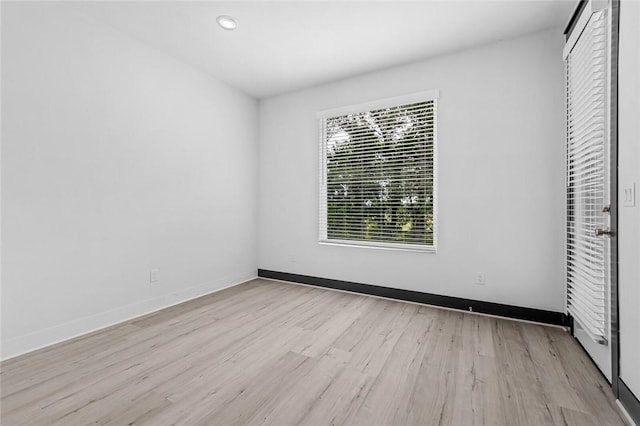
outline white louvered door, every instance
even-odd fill
[[[606,375],[610,375],[610,350],[608,346],[610,338],[610,264],[608,231],[610,226],[609,205],[609,93],[609,41],[607,8],[597,10],[586,9],[582,18],[584,27],[581,33],[565,47],[566,70],[567,126],[567,309],[574,319],[575,335]]]

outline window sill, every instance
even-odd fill
[[[319,240],[319,244],[324,245],[352,247],[372,249],[418,252],[429,253],[437,253],[436,246],[420,246],[408,244],[389,243],[379,242],[349,241],[351,240]]]

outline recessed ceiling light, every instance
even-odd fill
[[[238,25],[236,20],[233,17],[225,15],[222,15],[217,17],[217,22],[223,29],[228,30],[232,30],[236,29],[237,25]]]

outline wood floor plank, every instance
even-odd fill
[[[140,356],[134,351],[147,351],[169,344],[182,335],[193,333],[197,330],[208,327],[212,321],[217,320],[212,315],[216,310],[218,299],[211,300],[207,295],[206,299],[210,301],[208,307],[202,308],[200,299],[181,305],[184,310],[176,320],[177,308],[169,308],[166,317],[151,316],[158,319],[157,323],[145,328],[146,333],[132,333],[131,329],[140,325],[142,320],[138,319],[113,329],[119,332],[116,336],[117,340],[105,342],[97,340],[102,336],[98,333],[74,343],[74,347],[79,344],[93,348],[89,354],[79,348],[80,354],[61,351],[59,356],[49,350],[44,351],[46,356],[41,356],[38,352],[24,356],[28,362],[30,377],[38,379],[37,387],[39,392],[44,392],[47,388],[39,384],[49,379],[51,385],[61,387],[66,386],[65,378],[72,379],[87,370],[94,373],[101,365],[111,366],[112,359],[126,359],[126,356]],[[15,393],[35,384],[22,379],[23,375],[20,368],[13,363],[24,363],[23,356],[6,363],[7,374],[2,373],[3,382]],[[50,364],[58,362],[57,356],[64,361],[59,368],[53,369],[49,368]],[[248,285],[246,297],[253,297],[253,286]],[[227,300],[229,289],[222,291],[222,300]],[[12,382],[14,376],[20,383],[20,387]],[[268,292],[269,296],[278,295],[276,290]],[[184,305],[193,304],[193,309],[185,309]],[[4,400],[7,406],[11,406],[11,401]],[[107,329],[104,334],[110,334],[112,329]],[[280,286],[280,291],[285,291],[285,287]],[[74,375],[66,374],[73,370]],[[245,301],[244,309],[248,308]],[[12,396],[4,394],[5,398]],[[264,292],[264,288],[257,291]],[[31,363],[34,358],[38,360]],[[47,361],[48,356],[52,357]]]
[[[310,426],[321,425],[345,425],[350,423],[346,420],[351,417],[358,411],[376,378],[362,373],[356,369],[348,368],[344,368],[338,376],[325,388],[320,396],[316,400],[314,404],[307,408],[300,419],[300,425],[306,425]]]
[[[386,357],[386,361],[378,374],[373,375],[374,380],[354,417],[358,423],[367,424],[406,424],[409,410],[409,403],[426,349],[426,345],[434,317],[420,314],[415,310],[402,334],[396,342],[390,355]]]
[[[336,382],[337,376],[343,371],[345,363],[325,354],[314,359],[312,367],[297,380],[290,385],[279,390],[281,396],[272,399],[262,406],[246,424],[251,425],[267,425],[274,426],[299,424],[305,418],[307,414],[326,393],[332,383]]]
[[[259,279],[0,363],[0,424],[5,425],[268,425],[506,425],[623,425],[608,384],[575,341],[563,329],[303,286]]]

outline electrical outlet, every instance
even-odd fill
[[[634,207],[636,203],[635,184],[636,183],[632,183],[632,184],[623,187],[623,206],[626,207]]]
[[[152,269],[149,276],[150,278],[150,283],[155,283],[158,281],[159,277],[159,270],[157,269]]]
[[[475,280],[475,284],[478,285],[484,285],[486,282],[486,277],[484,272],[477,272],[476,275]]]

